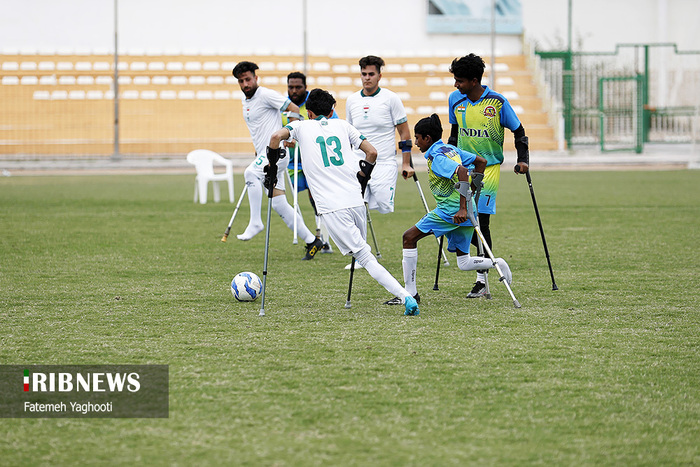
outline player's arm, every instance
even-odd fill
[[[287,107],[283,110],[288,112],[287,117],[288,115],[289,121],[292,121],[301,120],[300,109],[297,105],[290,101]]]
[[[467,200],[464,195],[460,194],[460,206],[458,212],[453,216],[453,220],[456,224],[460,224],[466,221],[468,216],[467,211]],[[462,165],[457,165],[456,173],[460,182],[469,182],[469,172],[467,168]]]
[[[518,174],[528,172],[529,168],[529,140],[525,133],[524,127],[521,124],[514,132],[515,145],[517,153],[517,162],[514,168],[514,172]]]
[[[486,167],[487,160],[480,156],[475,155],[472,162],[474,165],[474,170],[471,175],[472,181],[471,188],[476,198],[483,185],[483,173]],[[466,184],[463,184],[459,191],[460,191],[460,208],[453,218],[455,223],[460,224],[466,221],[468,217],[467,206],[466,202],[470,202],[461,191],[466,189]],[[463,165],[459,165],[456,170],[459,182],[469,182],[469,170]]]
[[[412,141],[408,122],[403,122],[395,126],[400,138],[399,147],[402,153],[402,168],[401,172],[405,180],[413,176],[415,172],[412,166],[411,153]]]
[[[365,139],[363,139],[359,147],[365,154],[365,159],[359,161],[359,166],[360,170],[357,173],[357,178],[360,184],[362,193],[364,197],[366,187],[371,177],[371,173],[377,158],[377,150]]]
[[[367,140],[363,139],[361,145],[360,143],[359,149],[365,153],[365,160],[373,165],[376,161],[377,155],[377,151],[371,143]]]
[[[281,142],[286,140],[290,138],[291,134],[288,128],[284,127],[272,133],[269,145],[269,148],[275,150],[279,149]]]
[[[456,147],[457,147],[458,141],[458,132],[459,128],[458,124],[452,124],[451,127],[451,131],[450,135],[448,139],[448,144],[452,145]]]

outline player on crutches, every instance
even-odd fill
[[[363,195],[375,166],[377,151],[354,127],[344,120],[327,118],[332,114],[335,99],[329,93],[320,89],[315,89],[309,93],[307,104],[310,120],[291,123],[272,134],[268,151],[277,151],[281,140],[296,139],[304,155],[304,165],[309,188],[317,204],[318,212],[340,252],[344,255],[351,254],[379,284],[389,292],[398,296],[405,308],[405,315],[415,316],[419,314],[418,304],[390,273],[377,261],[366,241],[366,209],[364,205]],[[360,159],[351,148],[359,148],[366,157]],[[350,296],[345,304],[350,307]]]
[[[480,187],[486,162],[484,158],[443,143],[441,139],[442,127],[439,117],[435,114],[420,120],[414,128],[415,142],[427,160],[430,186],[438,206],[422,218],[403,234],[403,268],[405,287],[408,293],[412,294],[417,303],[420,299],[416,285],[417,259],[417,241],[429,235],[444,236],[448,239],[448,251],[457,253],[457,264],[460,270],[490,269],[496,267],[507,286],[513,280],[509,268],[504,259],[473,257],[469,255],[471,239],[475,228],[471,191],[463,191],[464,186],[469,186],[470,175],[467,167],[473,163],[475,168],[471,179],[476,190]],[[384,303],[388,305],[395,305],[401,303],[395,298]],[[460,189],[455,188],[455,182],[461,182]]]
[[[293,198],[293,208],[301,217],[301,211],[299,205],[298,196],[299,192],[307,190],[308,186],[303,171],[301,154],[296,142],[293,141],[284,143],[290,155],[290,159],[287,172],[287,178],[290,185],[294,187]],[[290,101],[299,107],[299,113],[302,120],[308,119],[308,113],[306,109],[306,102],[308,98],[309,92],[306,85],[306,75],[300,72],[297,71],[287,74],[287,85],[288,97]],[[322,224],[319,217],[316,212],[315,203],[309,192],[309,200],[314,210],[316,221],[316,238],[322,241],[323,245],[319,252],[322,253],[332,253],[333,251],[330,245],[328,231]],[[282,125],[285,126],[290,122],[288,112],[282,112]],[[295,217],[293,244],[297,244],[298,223]],[[334,109],[332,118],[339,118]]]

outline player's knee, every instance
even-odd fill
[[[402,236],[403,248],[406,249],[416,248],[417,244],[419,231],[414,226],[405,231]]]
[[[255,170],[250,167],[252,166],[250,166],[245,169],[244,174],[244,179],[246,183],[246,184],[250,184],[254,183],[259,180]]]
[[[375,259],[371,252],[371,248],[367,243],[358,251],[353,253],[353,255],[358,262],[362,265],[365,266],[369,260]]]

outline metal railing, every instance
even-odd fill
[[[637,44],[618,44],[612,52],[536,51],[544,80],[561,108],[564,122],[564,138],[568,147],[579,144],[598,144],[605,151],[605,140],[623,139],[632,130],[620,122],[612,123],[612,113],[622,118],[620,111],[624,106],[630,120],[636,105],[641,105],[641,116],[635,121],[640,127],[639,134],[641,141],[628,147],[640,153],[646,142],[691,143],[697,137],[700,112],[700,51],[680,51],[674,43],[641,43]],[[609,109],[601,100],[602,89],[606,89],[608,98],[616,102],[617,109]],[[602,121],[608,121],[606,129],[600,125]],[[624,77],[635,77],[629,80],[617,80]],[[606,87],[601,87],[601,82],[607,82]]]

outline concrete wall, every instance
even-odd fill
[[[250,53],[263,52],[300,53],[303,49],[302,18],[302,0],[119,0],[119,41],[122,52],[159,52]],[[466,51],[490,52],[489,36],[429,35],[425,29],[426,0],[388,0],[374,1],[308,0],[308,49],[311,54],[363,55],[369,53],[392,55],[416,55],[440,52],[456,55]],[[700,22],[700,0],[573,0],[573,44],[575,50],[598,51],[612,50],[619,42],[677,42],[681,49],[700,50],[700,29],[694,25]],[[41,50],[46,51],[108,52],[113,50],[113,0],[0,0],[0,52]],[[534,39],[542,49],[557,49],[567,46],[568,0],[522,0],[524,26],[527,37]],[[499,36],[495,45],[499,54],[519,53],[521,49],[520,37]]]

